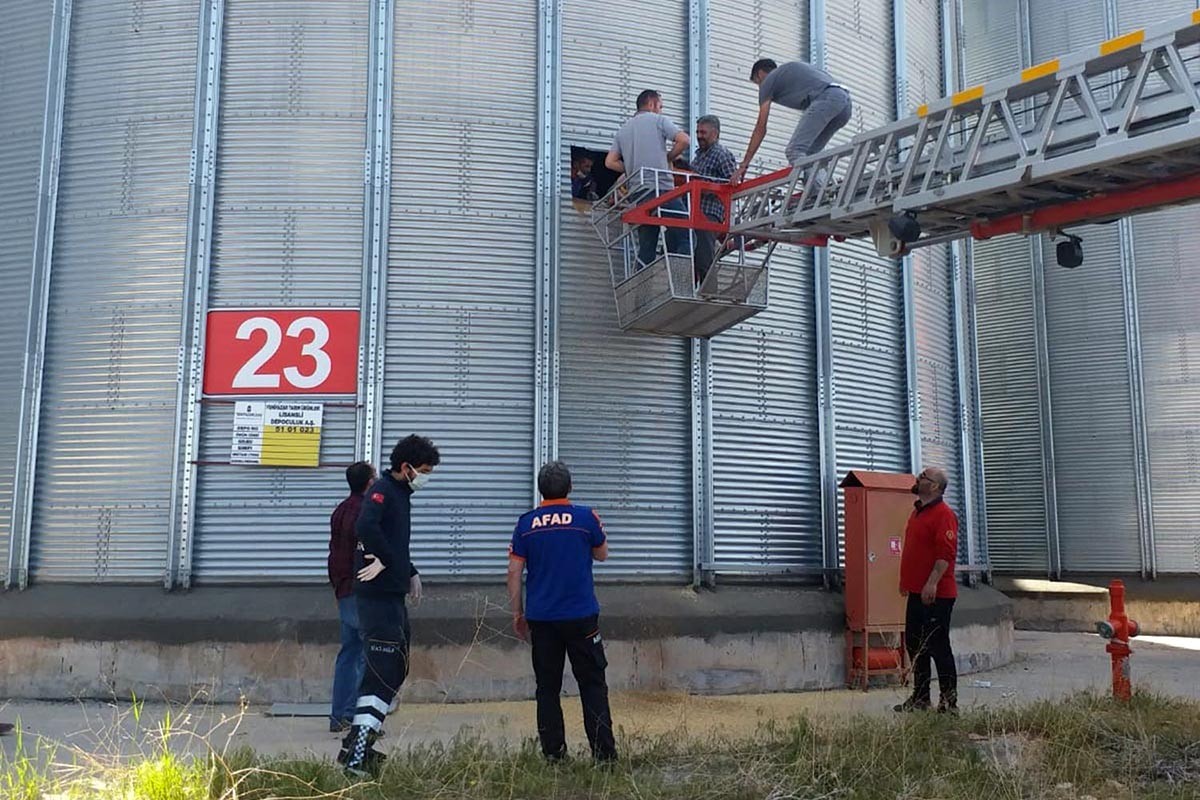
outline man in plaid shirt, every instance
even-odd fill
[[[737,169],[737,161],[729,149],[719,143],[720,133],[720,121],[715,115],[704,115],[697,122],[697,151],[690,168],[702,178],[717,181],[728,181]],[[695,231],[695,263],[698,282],[703,281],[715,258],[716,248],[716,235],[708,231]],[[721,223],[725,216],[724,206],[715,195],[708,193],[701,197],[701,208],[707,219]]]

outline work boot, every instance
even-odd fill
[[[378,775],[386,756],[372,748],[375,737],[370,729],[364,726],[353,726],[343,741],[342,748],[338,755],[337,760],[347,774],[360,778],[374,777]]]
[[[959,713],[956,696],[952,694],[944,694],[939,699],[937,710],[938,713],[947,714],[957,716]]]
[[[913,697],[909,697],[903,702],[894,706],[893,710],[898,713],[904,713],[929,710],[931,706],[930,700]]]

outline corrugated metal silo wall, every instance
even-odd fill
[[[1194,256],[1200,249],[1200,207],[1192,206],[1133,218],[1132,223],[1132,250],[1134,258],[1152,497],[1152,511],[1156,566],[1163,573],[1200,573],[1200,524],[1196,510],[1200,507],[1200,332],[1200,316],[1196,312],[1196,298],[1200,296],[1200,270]],[[1121,32],[1192,11],[1194,0],[1118,0],[1118,19]]]
[[[1057,507],[1057,525],[1063,569],[1074,571],[1116,570],[1128,572],[1141,568],[1134,469],[1135,459],[1124,316],[1119,230],[1116,224],[1073,229],[1085,242],[1085,264],[1077,269],[1059,268],[1053,259],[1054,245],[1044,236],[1044,278]],[[1036,63],[1094,45],[1108,38],[1102,6],[1094,0],[1030,0],[1032,63]],[[1111,103],[1111,93],[1106,89],[1100,103]]]
[[[129,3],[124,0],[77,0],[73,4],[56,227],[53,249],[37,474],[39,478],[32,530],[31,575],[37,581],[161,581],[165,570],[170,501],[186,219],[195,76],[198,2],[183,0]]]
[[[567,190],[560,210],[559,315],[560,384],[559,407],[559,453],[573,470],[578,501],[596,505],[612,540],[612,555],[602,572],[647,575],[688,574],[692,559],[692,498],[689,348],[687,340],[621,332],[617,325],[609,268],[586,218],[574,210]],[[662,93],[665,114],[688,129],[686,11],[684,0],[619,0],[599,8],[583,3],[563,4],[561,66],[563,165],[559,172],[565,182],[570,144],[608,151],[618,125],[634,113],[636,95],[646,87]]]
[[[415,557],[424,571],[440,576],[500,576],[511,523],[529,505],[533,463],[535,346],[540,332],[535,303],[538,4],[531,0],[501,4],[468,3],[449,9],[395,3],[391,191],[388,224],[381,456],[399,436],[415,430],[432,436],[443,449],[444,464],[417,503]],[[197,44],[199,2],[124,3],[78,0],[70,69],[39,469],[87,479],[52,482],[40,495],[34,534],[38,579],[159,581],[166,558],[172,448]],[[583,3],[561,7],[561,126],[558,291],[558,448],[575,472],[576,498],[599,508],[614,543],[601,575],[672,578],[690,573],[693,546],[690,343],[618,331],[607,266],[586,219],[575,211],[566,188],[570,144],[606,150],[642,87],[662,91],[667,112],[690,131],[686,2],[629,3],[596,13]],[[364,145],[367,138],[369,6],[345,0],[290,6],[267,0],[227,0],[224,10],[209,308],[359,306],[363,289]],[[808,249],[783,247],[772,271],[772,308],[713,342],[715,539],[718,564],[816,568],[822,562],[812,259]],[[340,470],[363,444],[353,403],[333,399],[326,405],[319,470],[228,466],[233,406],[211,398],[201,407],[192,565],[196,582],[322,581],[330,511],[345,491]],[[908,469],[901,271],[865,245],[840,245],[832,252],[837,468]],[[805,0],[761,0],[753,5],[710,3],[710,105],[725,121],[725,143],[741,155],[754,117],[756,95],[744,76],[754,56],[806,57],[809,23]],[[891,5],[872,2],[827,4],[827,67],[853,90],[858,111],[842,139],[891,120],[895,112]],[[955,451],[939,416],[954,384],[947,369],[948,268],[938,262],[920,270],[921,386],[928,441]],[[936,3],[912,0],[908,67],[922,99],[937,95]],[[796,115],[776,114],[764,155],[778,159]]]
[[[365,136],[369,5],[351,0],[324,0],[320,3],[282,5],[274,0],[228,0],[225,8],[222,75],[209,307],[360,307],[363,266],[363,157]],[[352,402],[330,402],[324,406],[319,469],[229,466],[233,404],[213,401],[205,403],[201,417],[193,571],[196,582],[323,578],[330,511],[346,492],[343,469],[355,456],[356,410]]]
[[[1063,571],[1136,571],[1142,568],[1135,448],[1139,431],[1131,394],[1126,291],[1122,275],[1120,225],[1082,227],[1074,231],[1084,238],[1085,264],[1072,271],[1055,266],[1052,243],[1043,239],[1049,405],[1053,434],[1058,545]],[[1198,281],[1186,255],[1196,248],[1196,209],[1184,208],[1133,218],[1130,242],[1139,327],[1157,568],[1164,572],[1200,571],[1194,510],[1200,499],[1200,470],[1196,470],[1194,410],[1200,405],[1200,388],[1191,376],[1187,343],[1197,329],[1189,292]],[[1002,570],[1039,572],[1047,569],[1047,515],[1040,491],[1043,481],[1031,264],[1027,242],[1015,238],[974,245],[979,311],[979,344],[987,478],[989,534],[992,564]],[[1029,0],[1031,60],[1037,62],[1194,9],[1192,0],[1116,1],[1116,30],[1105,25],[1109,4],[1090,0]],[[966,2],[964,53],[970,84],[1016,69],[1019,37],[1016,2]]]
[[[53,2],[46,0],[6,4],[4,28],[0,29],[0,343],[0,373],[6,377],[0,385],[0,452],[0,565],[0,572],[6,569],[10,540],[20,404],[25,340],[28,322],[40,161],[42,145]]]
[[[777,569],[821,566],[820,468],[816,400],[815,338],[811,249],[783,245],[776,250],[770,269],[770,308],[713,340],[713,474],[715,555],[717,564],[762,566]],[[757,0],[751,3],[710,2],[709,110],[721,119],[722,141],[740,160],[756,117],[757,89],[748,79],[751,63],[761,56],[781,62],[808,57],[808,0]],[[788,132],[778,120],[760,150],[765,167],[783,166]]]
[[[961,400],[958,391],[957,341],[953,311],[954,278],[951,267],[949,246],[943,245],[916,250],[912,257],[917,366],[917,393],[919,416],[921,466],[938,466],[946,470],[950,481],[945,499],[962,519],[964,533],[960,538],[960,550],[965,561],[967,548],[962,459]],[[942,96],[942,48],[940,2],[936,0],[906,0],[904,25],[905,87],[904,102],[897,115],[908,116],[921,104]]]
[[[1038,365],[1034,333],[1034,304],[1028,241],[1017,236],[971,244],[976,296],[977,344],[990,564],[997,570],[1043,572],[1048,568],[1047,515],[1041,489],[1044,483],[1039,411]],[[975,85],[1021,68],[1021,39],[1018,0],[964,0],[961,45],[966,85]]]
[[[829,246],[834,406],[837,481],[853,468],[903,473],[910,469],[905,337],[902,277],[898,262],[879,256],[870,242],[858,240]],[[853,119],[836,135],[831,145],[840,144],[859,134],[887,124],[895,118],[894,39],[892,5],[884,0],[863,0],[857,3],[826,3],[825,67],[835,79],[848,87],[854,99]],[[839,490],[839,521],[843,507]]]
[[[383,400],[382,466],[398,438],[414,431],[432,437],[441,450],[442,463],[430,484],[414,500],[413,559],[424,573],[454,576],[497,576],[506,568],[506,546],[517,517],[530,507],[534,428],[535,266],[537,119],[537,3],[532,0],[508,0],[504,3],[396,4],[391,195],[388,257],[385,390]],[[579,480],[581,494],[589,497],[589,485]]]

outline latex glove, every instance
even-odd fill
[[[366,554],[363,561],[370,562],[365,564],[363,568],[358,571],[357,576],[358,580],[362,582],[367,582],[373,580],[387,568],[373,554]]]
[[[412,575],[410,579],[410,584],[409,593],[415,605],[419,605],[423,595],[423,588],[420,576],[418,575]]]

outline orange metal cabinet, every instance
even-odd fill
[[[852,630],[904,627],[906,600],[898,594],[899,572],[904,530],[914,507],[915,496],[910,491],[916,480],[913,475],[857,471],[850,471],[842,483],[845,498],[844,521],[844,583],[847,626]]]
[[[907,599],[899,594],[899,573],[904,530],[914,507],[912,488],[916,479],[910,474],[882,473],[856,470],[849,473],[840,485],[844,488],[844,584],[846,615],[846,686],[867,689],[873,677],[894,676],[905,682],[908,668],[904,639],[905,614]]]

